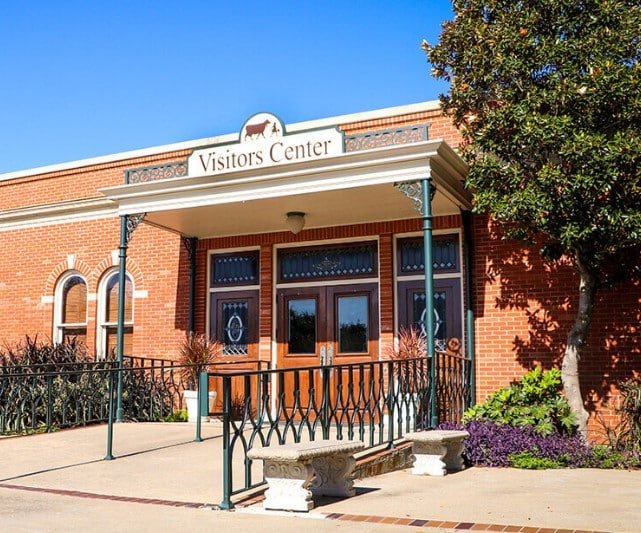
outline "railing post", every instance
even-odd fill
[[[321,414],[322,417],[321,424],[323,440],[329,440],[329,422],[330,382],[329,384],[330,370],[328,366],[324,366],[321,368],[322,388],[323,392]],[[338,371],[342,373],[342,370]]]
[[[387,401],[389,429],[388,430],[388,448],[394,448],[394,430],[395,408],[395,401],[394,378],[394,363],[390,360],[387,365],[388,367],[388,382]]]
[[[232,397],[231,399],[231,376],[223,376],[223,439],[223,499],[219,506],[222,510],[228,510],[233,508],[233,504],[231,500],[232,486],[233,479],[232,476],[232,455],[230,446]]]
[[[47,397],[46,420],[46,431],[51,433],[52,427],[52,420],[53,398],[53,390],[52,392],[53,376],[48,374],[46,379],[47,387]]]
[[[201,429],[203,410],[203,398],[208,399],[208,393],[207,389],[208,385],[208,375],[206,371],[201,371],[198,378],[197,401],[196,435],[194,440],[197,442],[202,442]],[[208,411],[208,405],[207,407],[207,413]]]
[[[0,407],[0,435],[4,434],[6,430],[7,422],[7,407]],[[2,378],[2,386],[0,387],[3,391],[8,390],[9,378]]]
[[[108,375],[108,415],[107,438],[106,454],[104,458],[106,460],[114,460],[113,451],[113,412],[114,404],[113,400],[114,392],[114,370],[110,368]]]

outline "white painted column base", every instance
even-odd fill
[[[353,473],[356,462],[353,456],[349,453],[342,454],[338,453],[330,456],[320,457],[312,459],[312,465],[316,475],[311,488],[312,493],[316,496],[322,496],[351,497],[355,495]]]
[[[264,509],[300,511],[305,512],[313,509],[312,493],[309,489],[311,485],[314,472],[312,465],[307,462],[296,462],[271,460],[265,459],[264,464],[264,475],[269,487],[265,494],[265,499],[263,505]]]

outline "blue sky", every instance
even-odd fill
[[[436,41],[443,21],[451,16],[450,1],[260,1],[87,1],[44,1],[4,2],[0,14],[0,173],[237,131],[247,117],[261,110],[275,113],[287,123],[435,99],[448,87],[429,78],[430,68],[420,47],[421,40]]]

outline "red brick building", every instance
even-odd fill
[[[238,133],[0,175],[0,342],[13,344],[27,334],[60,341],[66,336],[79,336],[99,359],[116,347],[121,228],[124,220],[127,276],[124,321],[124,354],[174,359],[181,339],[192,328],[224,341],[228,360],[267,361],[278,368],[323,362],[377,360],[387,356],[401,325],[425,325],[425,274],[420,184],[429,179],[433,217],[434,335],[438,349],[453,337],[462,339],[465,353],[474,359],[476,400],[523,374],[535,364],[559,365],[576,304],[577,281],[571,265],[544,265],[536,251],[502,239],[486,216],[471,215],[471,197],[462,185],[467,168],[454,150],[461,138],[434,102],[286,125],[265,112],[248,119]],[[609,417],[618,398],[615,384],[638,371],[641,287],[630,285],[601,292],[582,368],[582,388],[591,411]]]

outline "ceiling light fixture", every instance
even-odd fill
[[[298,234],[303,228],[305,224],[305,212],[292,211],[287,213],[287,217],[286,222],[289,229],[294,235]]]

